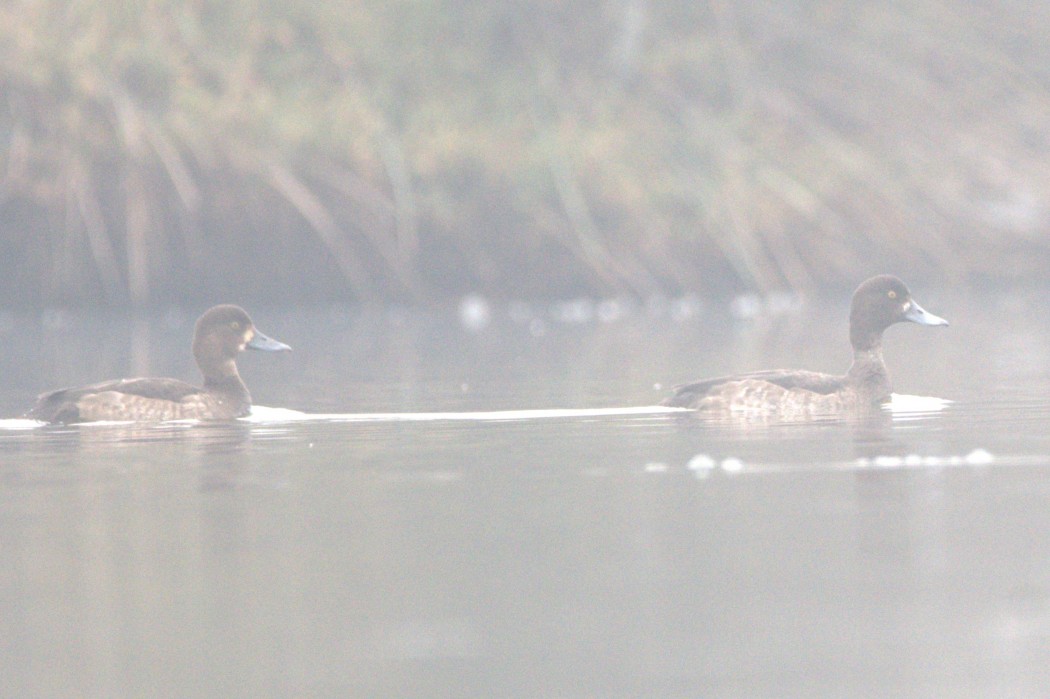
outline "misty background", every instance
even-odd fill
[[[871,273],[894,272],[916,284],[1045,279],[1050,190],[1046,125],[1050,120],[1050,6],[1027,2],[652,1],[523,2],[121,1],[15,0],[0,5],[0,254],[6,262],[0,296],[8,306],[203,304],[224,300],[291,304],[343,300],[423,303],[475,292],[502,299],[850,288]]]

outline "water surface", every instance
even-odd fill
[[[950,399],[948,406],[903,404],[875,418],[792,425],[705,421],[650,409],[676,381],[781,365],[842,372],[848,364],[844,302],[785,304],[757,313],[694,300],[506,307],[451,309],[423,313],[392,309],[250,309],[261,330],[295,347],[289,356],[247,355],[239,364],[258,404],[271,407],[236,425],[92,425],[48,428],[0,421],[0,696],[592,697],[635,696],[1038,696],[1050,685],[1050,316],[1037,293],[984,296],[921,290],[922,305],[953,322],[950,328],[893,327],[886,335],[886,356],[898,393]],[[194,311],[131,318],[100,314],[4,315],[0,415],[16,418],[42,389],[136,373],[197,380],[188,349]],[[306,420],[283,409],[327,415]]]

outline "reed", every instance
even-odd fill
[[[226,298],[297,302],[350,298],[420,301],[473,291],[505,296],[795,289],[847,286],[877,270],[949,280],[1041,278],[1050,256],[1045,228],[1050,216],[1048,41],[1050,10],[1026,3],[864,3],[851,9],[820,0],[799,4],[623,0],[619,2],[539,3],[365,2],[335,9],[330,3],[20,0],[0,5],[0,253],[17,262],[0,283],[9,304],[195,302]]]

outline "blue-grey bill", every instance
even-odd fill
[[[268,351],[290,351],[291,347],[281,342],[268,337],[256,330],[253,337],[247,344],[246,348]]]
[[[921,325],[930,326],[948,326],[949,324],[947,320],[928,312],[913,300],[912,300],[908,309],[903,315],[907,320]]]

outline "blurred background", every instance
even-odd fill
[[[1050,241],[1050,4],[1016,0],[579,0],[3,0],[0,4],[0,637],[0,697],[528,697],[1044,696],[1050,680],[1050,305],[1046,304]],[[937,406],[807,423],[678,419],[649,410],[678,382],[778,366],[840,372],[850,364],[846,330],[851,290],[874,273],[897,273],[950,328],[893,327],[884,352],[895,390]],[[19,419],[41,391],[129,375],[199,379],[188,345],[198,313],[220,301],[245,305],[262,331],[294,347],[293,354],[246,353],[240,361],[256,407],[251,421],[40,427]]]
[[[243,0],[147,1],[11,0],[0,5],[0,254],[7,262],[0,295],[7,306],[205,304],[220,301],[295,304],[349,300],[422,303],[475,293],[496,299],[849,289],[871,273],[891,271],[918,285],[1043,280],[1048,264],[1050,76],[1050,6],[1017,1],[954,2],[601,0],[575,3],[420,0],[346,3]]]

